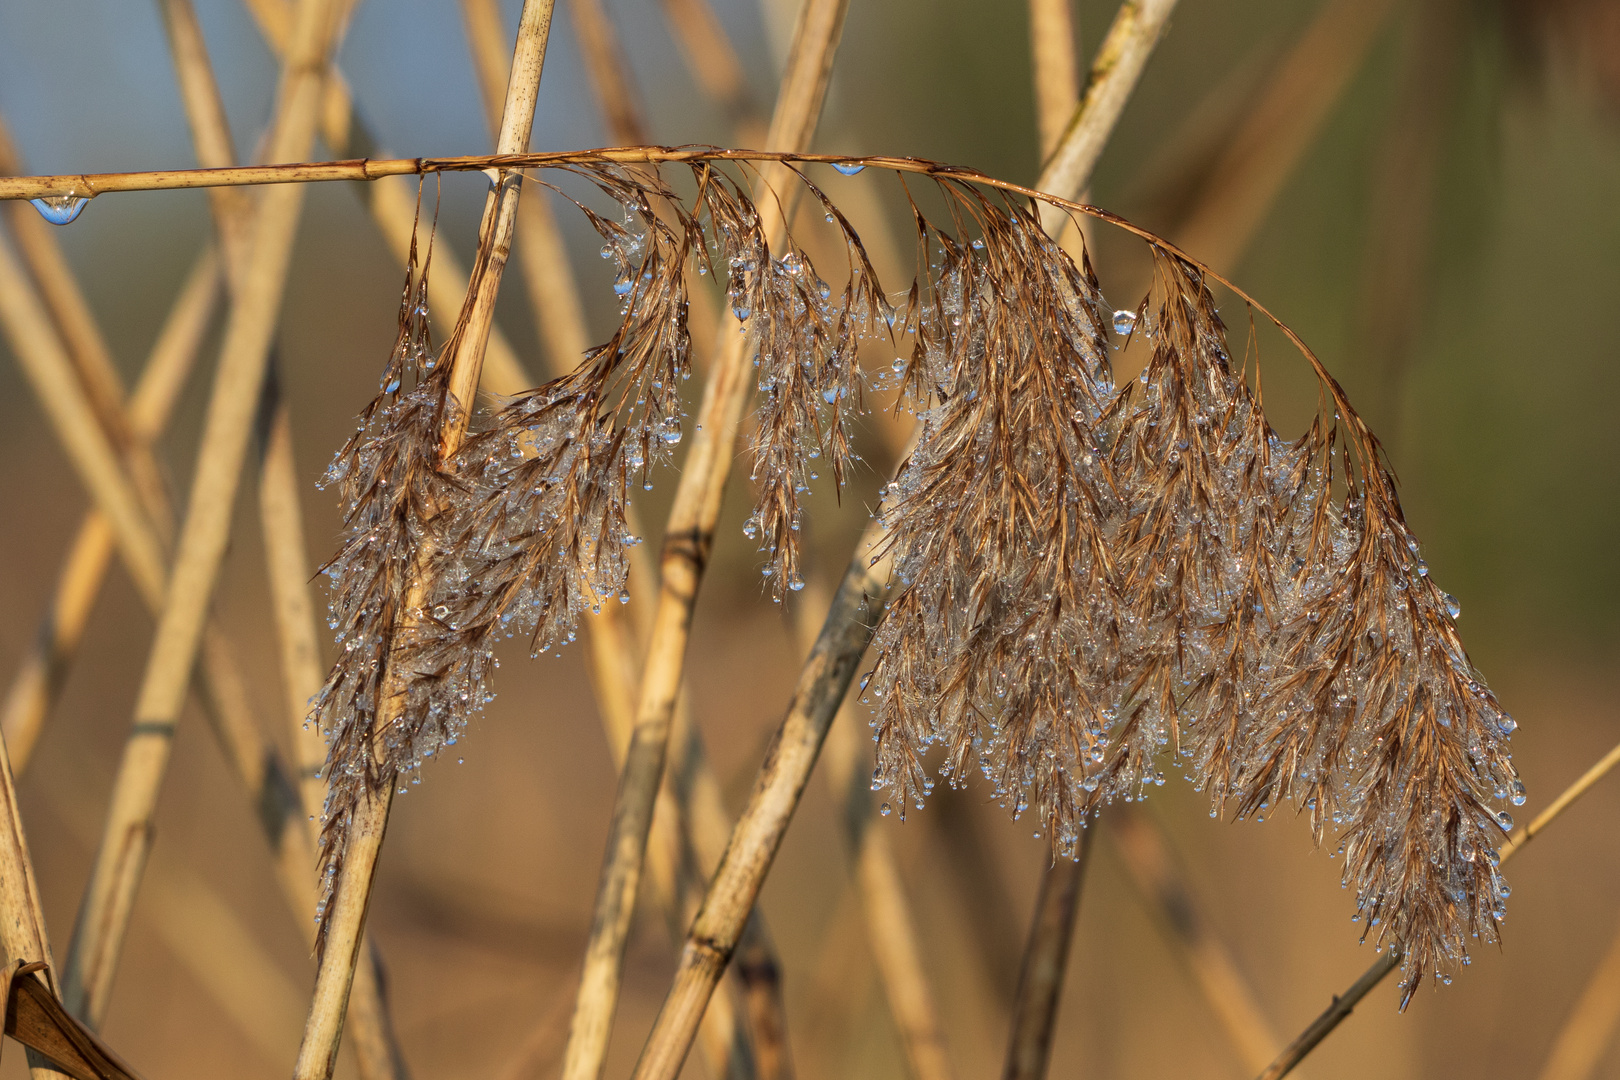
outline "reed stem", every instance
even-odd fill
[[[1057,1009],[1065,978],[1084,878],[1095,836],[1095,824],[1082,831],[1073,860],[1058,855],[1044,871],[1024,952],[1003,1075],[1004,1080],[1043,1080],[1047,1075],[1056,1023]]]
[[[866,529],[833,600],[822,630],[802,669],[786,715],[767,753],[749,800],[734,829],[725,856],[688,935],[674,981],[635,1070],[634,1080],[674,1080],[685,1060],[701,1016],[734,951],[817,759],[820,749],[880,618],[890,568],[887,553],[874,560],[867,552],[881,537],[881,529],[875,522]]]
[[[371,888],[386,827],[394,780],[388,775],[383,792],[369,792],[361,799],[345,829],[344,856],[326,918],[315,991],[294,1075],[299,1080],[325,1080],[331,1075],[342,1030],[342,1019],[353,986]],[[449,409],[440,437],[440,460],[452,458],[464,437],[493,322],[493,309],[512,239],[521,187],[520,172],[500,172],[487,198],[479,238],[479,249],[463,311],[446,351],[449,368],[449,395],[458,407]],[[553,11],[553,0],[526,0],[520,22],[497,148],[503,154],[522,154],[528,146]],[[402,695],[390,694],[378,716],[380,726],[389,723]],[[388,678],[396,687],[405,676],[395,670]],[[425,580],[418,578],[413,591],[425,592]]]
[[[643,675],[635,728],[619,783],[563,1073],[564,1080],[597,1080],[602,1069],[619,995],[622,963],[654,808],[663,772],[671,718],[677,701],[693,609],[708,560],[740,420],[751,385],[747,360],[755,335],[724,331],[700,408],[696,430],[667,523],[661,562],[661,585]],[[792,58],[784,76],[767,144],[790,152],[806,148],[819,118],[848,0],[807,0],[801,9]],[[763,233],[772,247],[780,245],[788,224],[778,199],[758,198]],[[762,171],[759,192],[772,191],[771,179],[780,176],[780,166]]]

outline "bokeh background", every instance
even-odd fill
[[[1514,742],[1534,813],[1620,737],[1620,559],[1620,8],[1610,0],[1398,0],[1358,42],[1334,35],[1312,62],[1348,68],[1244,247],[1229,203],[1191,242],[1310,341],[1385,441],[1433,575],[1461,601],[1465,642],[1520,727]],[[555,1076],[616,779],[577,648],[530,663],[513,647],[459,765],[434,765],[396,806],[369,922],[387,957],[396,1022],[416,1077]],[[186,716],[162,800],[156,853],[138,903],[104,1034],[149,1078],[285,1075],[295,1050],[314,968],[278,891],[253,814],[199,715]],[[1393,983],[1382,987],[1302,1068],[1309,1077],[1536,1076],[1577,997],[1620,929],[1620,781],[1607,781],[1514,863],[1504,944],[1398,1016]],[[1039,169],[1026,10],[1016,0],[853,0],[817,150],[925,155],[1028,183]],[[1176,238],[1232,162],[1266,165],[1243,135],[1297,44],[1329,5],[1316,0],[1183,0],[1096,173],[1092,200]],[[0,5],[0,110],[31,173],[131,170],[190,165],[190,143],[155,5],[16,0]],[[1202,795],[1174,780],[1147,803],[1276,1031],[1290,1037],[1371,962],[1331,862],[1288,815],[1262,825],[1212,822]],[[1000,1067],[1012,977],[1047,850],[977,787],[937,794],[925,811],[880,821],[897,847],[959,1077],[989,1076]],[[1085,889],[1052,1064],[1054,1077],[1245,1076],[1244,1067],[1124,868],[1105,818]],[[311,190],[280,327],[313,566],[330,554],[339,522],[334,498],[315,484],[369,394],[392,339],[401,271],[346,185]],[[814,781],[762,897],[782,954],[793,1056],[805,1077],[901,1077],[906,1067],[876,979],[827,789]],[[78,663],[18,789],[58,956],[66,946],[150,640],[151,622],[120,569],[113,571]],[[756,555],[730,512],[698,613],[687,685],[733,813],[741,804],[800,663],[789,617],[760,592]],[[371,0],[358,6],[339,58],[363,115],[397,155],[486,153],[489,137],[458,4]],[[0,673],[7,678],[30,641],[86,499],[2,341],[0,345]],[[202,192],[107,195],[59,235],[129,380],[211,226]],[[653,139],[730,143],[729,118],[698,91],[655,0],[608,0]],[[250,477],[216,608],[242,650],[267,732],[284,746],[276,654]],[[238,146],[250,148],[269,115],[277,68],[235,0],[198,0]],[[610,144],[564,4],[558,6],[532,144],[542,150]],[[674,967],[661,919],[638,916],[608,1075],[626,1075]],[[766,108],[793,21],[791,0],[712,0]],[[812,560],[842,565],[887,457],[873,437],[873,472],[812,503]],[[209,351],[161,448],[178,492],[186,490],[207,391]],[[483,192],[478,178],[447,178],[439,238],[469,259]],[[598,333],[614,312],[594,233],[564,217]],[[514,275],[498,318],[532,369],[541,369],[537,331]],[[1101,230],[1094,247],[1106,287],[1127,291],[1140,270],[1135,249]],[[1297,361],[1265,342],[1282,417],[1301,409]],[[1073,10],[1084,58],[1114,16],[1110,0],[1079,0]],[[1620,1077],[1620,1047],[1609,1047],[1594,1075]],[[654,522],[670,482],[642,508]],[[0,1077],[24,1075],[14,1048]]]

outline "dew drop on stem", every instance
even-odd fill
[[[88,198],[71,194],[46,196],[30,200],[32,204],[45,220],[55,225],[66,225],[77,219],[88,202]]]

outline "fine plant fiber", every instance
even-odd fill
[[[622,322],[573,374],[506,402],[469,439],[452,473],[428,469],[429,455],[358,437],[333,468],[352,499],[350,542],[334,563],[345,656],[379,646],[366,612],[401,604],[402,561],[426,539],[442,563],[410,664],[409,704],[381,738],[387,768],[408,773],[462,732],[467,713],[486,701],[495,641],[522,632],[540,652],[568,642],[581,614],[619,596],[625,584],[624,504],[678,440],[689,345],[680,315],[688,272],[724,273],[732,310],[759,335],[755,510],[748,525],[766,554],[766,585],[781,594],[799,584],[798,501],[819,469],[838,485],[852,462],[844,427],[864,388],[855,353],[862,338],[911,344],[892,376],[921,420],[919,444],[880,506],[897,587],[878,632],[866,694],[876,708],[879,773],[903,811],[934,787],[923,756],[942,746],[941,774],[958,785],[978,767],[1014,813],[1032,813],[1060,853],[1072,853],[1085,814],[1162,782],[1167,752],[1208,791],[1215,807],[1247,818],[1289,802],[1306,811],[1319,840],[1334,826],[1369,937],[1402,953],[1408,995],[1429,972],[1448,977],[1475,937],[1493,941],[1506,890],[1494,862],[1510,819],[1492,803],[1523,799],[1506,750],[1513,724],[1478,678],[1455,633],[1453,603],[1428,577],[1376,440],[1308,351],[1322,388],[1319,414],[1300,438],[1285,442],[1264,419],[1255,357],[1232,358],[1204,269],[1164,242],[1150,240],[1156,284],[1134,311],[1110,309],[1085,258],[1076,265],[1040,229],[1033,206],[939,166],[927,173],[944,209],[939,224],[911,200],[924,269],[905,291],[885,290],[832,201],[801,171],[793,177],[844,233],[847,259],[835,291],[791,237],[773,250],[761,237],[754,202],[714,156],[683,152],[692,194],[681,196],[660,167],[630,173],[611,160],[574,159],[562,166],[624,209],[622,224],[581,205],[618,272]],[[389,409],[391,437],[421,443],[446,405],[419,305],[423,276],[413,264],[397,347],[373,410]],[[367,665],[340,661],[322,699],[323,724],[368,708]],[[1153,355],[1140,383],[1116,388],[1108,358],[1115,337],[1143,336]],[[333,775],[368,783],[338,729]],[[399,547],[371,542],[386,505]]]

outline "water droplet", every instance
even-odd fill
[[[833,163],[833,167],[841,174],[847,176],[853,176],[858,174],[864,170],[866,165],[857,163],[840,162]]]
[[[620,296],[625,296],[632,290],[633,286],[632,280],[625,278],[621,278],[614,283],[614,292]]]
[[[1116,310],[1112,317],[1112,325],[1115,332],[1122,335],[1128,335],[1132,330],[1137,320],[1136,313],[1125,310]]]
[[[1517,806],[1522,806],[1526,801],[1526,791],[1525,786],[1521,781],[1515,780],[1510,787],[1511,797],[1511,802]]]
[[[89,200],[85,197],[69,194],[65,195],[49,196],[32,199],[31,203],[46,221],[59,226],[71,223],[78,217]]]
[[[682,437],[681,424],[677,417],[671,416],[664,419],[660,435],[664,443],[670,446],[680,444]]]
[[[887,817],[892,813],[892,807],[888,802],[884,802],[880,808],[881,815]]]
[[[1455,620],[1460,616],[1460,604],[1450,593],[1441,592],[1441,598],[1448,616]]]

